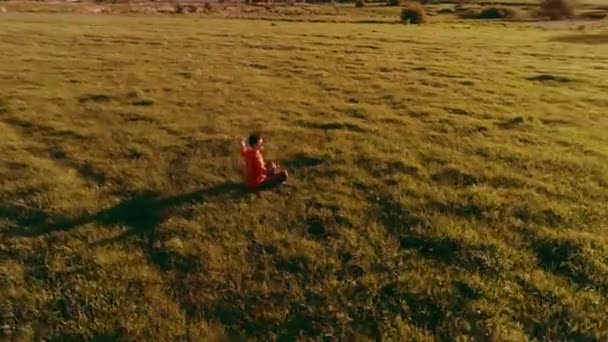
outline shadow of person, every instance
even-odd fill
[[[89,223],[95,223],[106,226],[121,225],[128,227],[126,231],[118,236],[94,244],[100,244],[121,240],[131,235],[154,230],[158,225],[168,218],[168,210],[174,207],[190,203],[200,203],[214,197],[223,196],[236,197],[245,194],[247,190],[242,183],[229,182],[193,192],[169,197],[162,197],[156,192],[145,192],[139,193],[113,207],[91,214],[84,215],[75,219],[59,219],[49,224],[30,225],[12,233],[13,236],[20,236],[27,237],[38,236],[57,231],[68,231]]]
[[[229,182],[192,192],[170,197],[161,197],[159,193],[148,191],[139,193],[113,207],[91,214],[86,214],[76,218],[56,217],[49,213],[40,209],[0,203],[0,218],[6,218],[16,223],[17,228],[8,231],[8,235],[18,237],[34,237],[58,231],[68,231],[80,226],[90,223],[97,223],[105,226],[120,225],[127,227],[127,231],[107,242],[116,241],[137,233],[152,230],[167,218],[169,209],[178,206],[189,203],[203,202],[213,197],[224,196],[234,197],[243,195],[249,191],[244,183]],[[324,163],[324,159],[304,154],[297,154],[281,161],[289,170],[308,169],[318,167]],[[262,192],[276,188],[277,183],[254,192]]]

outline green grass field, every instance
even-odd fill
[[[608,333],[608,37],[606,26],[583,31],[561,26],[550,29],[524,24],[450,23],[428,25],[303,23],[164,17],[0,13],[0,337],[26,341],[133,341],[282,340],[383,340],[606,341]],[[263,132],[267,146],[265,155],[287,167],[291,175],[288,186],[259,194],[246,193],[238,184],[238,139],[252,131]]]

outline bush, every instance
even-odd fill
[[[427,22],[427,16],[424,7],[416,3],[411,4],[407,4],[401,11],[400,17],[402,22],[406,23],[415,24],[421,24]]]
[[[363,0],[356,0],[355,3],[355,7],[360,8],[365,6],[365,1]]]
[[[386,5],[387,6],[393,6],[391,7],[400,6],[401,4],[401,0],[387,0]]]
[[[543,0],[540,5],[540,15],[548,17],[552,20],[558,20],[573,17],[575,13],[577,5],[577,0]]]
[[[459,17],[465,19],[509,19],[516,18],[519,14],[516,10],[508,8],[500,7],[491,7],[482,9],[472,8],[468,8],[462,7],[457,12]]]
[[[198,10],[196,5],[190,4],[178,4],[175,8],[175,13],[180,14],[196,13]]]
[[[478,19],[505,19],[512,18],[516,17],[516,11],[512,9],[501,7],[490,7],[482,10],[478,15]]]

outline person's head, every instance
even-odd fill
[[[261,149],[263,144],[263,138],[259,135],[255,134],[251,134],[248,138],[248,140],[247,140],[250,147],[255,148]]]

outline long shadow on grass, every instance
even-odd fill
[[[267,321],[249,317],[248,312],[256,310],[258,306],[263,304],[263,298],[250,298],[237,293],[224,294],[222,300],[212,307],[201,306],[197,301],[184,294],[189,292],[188,282],[182,278],[202,270],[200,258],[181,255],[155,245],[161,229],[156,229],[172,215],[172,209],[219,198],[225,199],[237,198],[246,194],[247,190],[242,183],[226,183],[197,191],[170,197],[163,197],[154,192],[141,192],[131,196],[117,205],[97,212],[72,219],[58,218],[47,212],[35,208],[21,207],[0,203],[0,218],[4,217],[15,223],[18,228],[7,231],[9,235],[16,236],[33,237],[60,231],[69,231],[90,223],[106,226],[115,226],[120,225],[126,228],[123,232],[109,238],[94,242],[92,246],[106,245],[120,242],[131,237],[136,238],[136,244],[144,254],[151,265],[162,271],[175,271],[168,281],[171,291],[170,295],[189,320],[195,321],[201,318],[218,320],[240,334],[243,330],[251,335],[261,336],[275,330],[286,336],[291,340],[303,330],[309,334],[321,334],[313,325],[314,318],[305,310],[295,311],[279,322],[269,325]],[[303,154],[298,154],[281,161],[290,171],[300,169],[310,169],[323,163],[323,159]],[[285,266],[288,272],[292,271],[293,264],[289,261]],[[280,305],[282,299],[277,299]]]
[[[110,243],[121,240],[135,234],[150,231],[164,221],[169,215],[169,209],[189,203],[202,202],[210,198],[228,195],[232,197],[240,196],[247,192],[243,183],[229,182],[193,192],[170,197],[162,197],[157,193],[151,191],[136,193],[126,200],[113,207],[91,214],[84,215],[74,219],[56,217],[41,209],[26,206],[8,205],[0,203],[0,218],[6,218],[14,222],[20,228],[9,231],[8,236],[32,237],[59,231],[68,231],[84,224],[93,223],[104,225],[122,225],[129,228],[120,235],[107,240],[96,242],[96,244]],[[297,154],[281,161],[282,165],[286,166],[290,171],[294,169],[305,169],[318,166],[323,163],[322,159],[301,154]]]
[[[608,34],[570,34],[551,38],[550,41],[558,42],[594,45],[608,44]]]
[[[161,270],[175,269],[183,273],[193,272],[201,268],[198,259],[186,257],[160,248],[155,248],[156,235],[157,227],[171,215],[171,209],[179,206],[202,202],[220,197],[225,198],[236,198],[244,195],[247,191],[245,184],[229,182],[192,192],[170,197],[161,197],[158,193],[150,192],[139,193],[113,207],[71,220],[54,218],[42,211],[24,207],[7,206],[0,203],[0,217],[8,217],[20,227],[8,232],[9,235],[18,236],[33,237],[59,231],[69,231],[89,223],[95,223],[100,225],[109,226],[121,225],[127,228],[124,232],[110,238],[94,242],[92,246],[104,245],[119,242],[133,236],[138,236],[138,244],[148,259],[149,263]],[[187,314],[188,309],[180,298],[173,298]],[[67,338],[62,335],[58,340]],[[179,286],[177,281],[173,286]]]
[[[110,239],[97,242],[95,244],[108,243],[121,240],[135,234],[148,232],[152,231],[169,216],[169,210],[174,207],[190,203],[204,202],[208,199],[219,196],[229,195],[233,197],[245,194],[246,189],[242,183],[229,182],[193,192],[170,197],[162,197],[156,192],[142,192],[137,194],[113,207],[92,214],[88,214],[71,220],[62,218],[56,219],[49,218],[47,214],[37,210],[32,213],[19,213],[16,208],[0,207],[0,215],[13,218],[21,228],[10,233],[14,236],[31,237],[59,231],[68,231],[88,223],[95,223],[106,226],[111,225],[122,225],[128,227],[127,231]],[[50,220],[55,222],[46,223]]]

